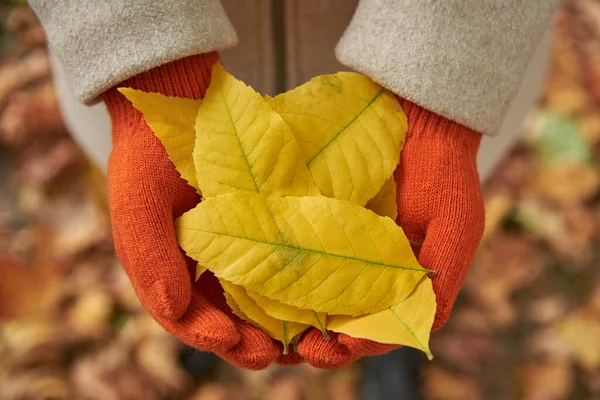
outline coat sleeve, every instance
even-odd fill
[[[154,67],[188,56],[233,47],[237,42],[237,36],[219,0],[28,0],[40,20],[48,37],[50,47],[64,68],[73,90],[80,101],[90,103],[105,90],[129,78]]]
[[[336,47],[336,56],[341,63],[366,75],[393,92],[436,113],[487,135],[494,135],[498,132],[511,101],[516,94],[529,61],[547,29],[559,0],[515,0],[493,1],[468,0],[360,0],[353,19]]]

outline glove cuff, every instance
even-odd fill
[[[124,81],[103,93],[102,97],[108,109],[114,124],[117,119],[123,118],[127,121],[131,121],[133,108],[128,100],[122,94],[117,91],[117,87],[128,87],[146,92],[160,93],[169,96],[199,99],[203,97],[210,83],[211,74],[214,63],[220,59],[217,52],[212,52],[183,58],[157,67],[137,75]]]
[[[467,150],[470,155],[476,156],[483,135],[465,126],[434,113],[408,100],[398,97],[398,99],[408,119],[408,125],[407,140],[434,140],[452,148],[459,147]]]

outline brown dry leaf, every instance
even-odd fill
[[[25,29],[25,31],[18,37],[18,41],[17,45],[19,52],[28,52],[32,50],[37,47],[46,45],[46,36],[42,26],[36,24]]]
[[[63,374],[52,371],[30,371],[9,377],[0,387],[0,398],[8,400],[27,399],[48,399],[65,400],[73,398],[66,378]]]
[[[21,30],[27,28],[27,27],[37,23],[37,19],[33,11],[28,7],[24,5],[20,5],[13,8],[8,15],[5,23],[6,29],[13,32]]]
[[[44,137],[65,135],[67,131],[61,116],[57,97],[52,83],[47,82],[28,90],[12,94],[0,118],[0,140],[9,146],[24,147],[30,146],[32,141],[38,141]]]
[[[588,96],[585,88],[578,86],[571,86],[571,81],[561,82],[558,80],[548,89],[550,90],[545,96],[549,108],[559,113],[566,115],[572,114],[585,107],[588,100]]]
[[[448,325],[456,328],[456,331],[465,332],[479,333],[483,334],[488,332],[493,329],[489,321],[489,313],[476,307],[477,306],[469,303],[469,304],[462,307],[458,307],[453,311],[452,318],[448,321]]]
[[[264,395],[265,400],[303,400],[303,391],[304,393],[302,382],[295,378],[291,376],[285,376],[271,383],[270,387],[267,392],[265,396]]]
[[[564,115],[569,115],[584,108],[588,101],[589,96],[580,79],[583,74],[580,58],[572,39],[569,34],[571,29],[571,22],[568,17],[567,13],[561,13],[559,17],[558,29],[559,33],[555,38],[550,71],[544,90],[544,99],[549,108]]]
[[[423,391],[427,400],[477,400],[484,399],[481,389],[474,380],[466,376],[454,374],[438,366],[428,366],[423,372]]]
[[[532,332],[525,341],[526,354],[530,360],[545,360],[548,362],[557,362],[568,361],[571,359],[570,350],[562,339],[558,337],[555,327],[552,325],[541,330]]]
[[[450,362],[453,366],[471,374],[474,374],[481,370],[486,364],[492,364],[502,355],[503,350],[499,343],[495,342],[492,337],[485,335],[477,335],[469,333],[458,333],[453,335],[447,334],[444,336],[436,338],[433,342],[433,353],[438,355],[446,361]]]
[[[50,76],[50,64],[46,49],[38,49],[27,54],[24,58],[9,62],[0,67],[0,105],[4,105],[8,98],[17,90],[33,82]]]
[[[177,363],[182,344],[172,338],[162,333],[159,335],[149,335],[142,340],[137,347],[135,354],[135,360],[141,371],[148,375],[154,386],[165,392],[172,393],[180,393],[185,389],[189,387],[191,383],[190,378],[182,371]]]
[[[20,167],[17,173],[19,180],[33,188],[41,188],[51,183],[60,176],[60,174],[70,167],[82,167],[81,163],[77,163],[82,160],[82,155],[78,147],[69,138],[63,138],[62,140],[54,142],[52,146],[32,146],[24,153],[20,161]]]
[[[49,364],[61,364],[67,354],[67,350],[73,342],[72,335],[54,320],[49,318],[31,318],[11,321],[5,321],[0,326],[0,338],[3,349],[10,357],[11,366],[15,369],[31,367],[32,365]]]
[[[589,391],[593,393],[597,393],[600,394],[600,371],[596,371],[592,373],[585,377],[585,383]]]
[[[68,326],[76,333],[83,336],[100,337],[106,336],[109,332],[110,327],[109,323],[109,319],[113,310],[113,302],[110,296],[105,292],[95,288],[80,295],[73,306],[68,312],[67,319]]]
[[[359,386],[359,380],[360,376],[358,368],[350,366],[337,371],[331,376],[328,387],[329,400],[358,400],[359,396],[357,389]]]
[[[564,315],[567,310],[567,302],[563,297],[557,294],[553,294],[542,298],[536,299],[527,304],[527,314],[530,320],[534,321],[541,324],[548,324],[553,322]]]
[[[589,306],[591,310],[592,310],[599,315],[600,315],[600,283],[598,283],[591,294],[589,300]]]
[[[483,244],[491,234],[497,230],[499,225],[505,218],[511,210],[514,204],[514,197],[505,192],[499,192],[488,196],[485,200],[485,228],[482,240]]]
[[[0,320],[12,319],[24,316],[32,317],[47,314],[54,306],[60,295],[63,273],[63,266],[51,260],[40,260],[33,266],[28,266],[24,263],[13,258],[0,258]]]
[[[113,383],[117,389],[118,399],[147,400],[162,400],[160,395],[154,386],[152,381],[146,380],[133,365],[128,365],[108,376],[107,381]]]
[[[532,180],[532,188],[534,192],[541,197],[560,205],[565,206],[580,204],[590,199],[598,190],[600,182],[600,178],[598,170],[594,165],[579,163],[569,163],[558,165],[549,165],[539,169]]]
[[[92,399],[113,400],[119,400],[116,388],[102,378],[102,373],[97,372],[96,360],[88,356],[80,357],[75,362],[71,371],[71,379],[75,391],[82,394],[87,393],[93,395]]]
[[[548,242],[558,256],[568,261],[570,266],[583,267],[591,260],[592,253],[589,244],[595,229],[595,223],[590,210],[580,206],[574,206],[566,208],[553,207],[539,199],[532,196],[527,196],[519,203],[518,210],[519,218],[529,231]]]
[[[93,203],[84,193],[72,190],[69,194],[46,202],[47,206],[39,210],[39,219],[52,230],[53,235],[50,239],[52,252],[59,257],[64,258],[75,256],[97,245],[103,244],[110,235],[110,224],[106,211],[100,208],[98,204]]]
[[[530,285],[543,272],[544,262],[542,254],[533,241],[522,237],[513,237],[498,233],[490,238],[487,245],[480,250],[463,288],[483,310],[487,310],[489,321],[493,326],[508,326],[515,322],[516,312],[512,303],[511,298],[514,293]]]
[[[560,400],[569,398],[569,394],[574,383],[574,376],[571,364],[565,361],[561,361],[550,364],[543,364],[535,363],[524,366],[522,374],[524,399],[532,400]]]
[[[116,400],[127,399],[160,400],[152,382],[144,378],[130,358],[130,351],[116,340],[107,346],[101,348],[95,353],[81,355],[76,361],[72,370],[72,378],[75,390],[80,396],[92,400]]]
[[[596,112],[589,112],[582,116],[581,123],[580,123],[582,135],[586,141],[592,145],[597,144],[600,140],[600,115]]]
[[[588,309],[582,309],[573,312],[555,327],[557,336],[569,350],[572,356],[577,363],[584,368],[591,371],[597,370],[600,366],[600,316],[592,310]]]
[[[590,0],[571,0],[572,5],[571,10],[574,16],[571,24],[573,40],[577,46],[573,46],[580,52],[580,62],[582,65],[582,81],[584,82],[592,100],[596,100],[600,99],[600,82],[598,77],[600,77],[599,62],[599,58],[597,50],[600,45],[600,7],[596,1]]]
[[[227,388],[221,385],[214,383],[206,383],[198,388],[194,393],[187,398],[187,400],[230,400]]]

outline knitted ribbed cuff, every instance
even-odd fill
[[[482,138],[481,134],[458,123],[443,117],[405,99],[399,97],[400,104],[407,116],[408,122],[408,127],[407,140],[435,140],[444,144],[452,148],[458,146],[467,150],[469,154],[474,157],[477,153]]]
[[[215,62],[219,60],[218,53],[212,52],[204,54],[191,56],[157,67],[126,80],[103,93],[102,97],[105,102],[114,126],[120,123],[130,123],[140,113],[133,113],[134,109],[131,104],[116,88],[123,87],[131,88],[147,92],[155,92],[170,96],[198,99],[203,96],[210,83],[211,71]]]

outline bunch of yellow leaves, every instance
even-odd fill
[[[202,195],[203,201],[176,221],[178,241],[187,254],[199,263],[197,278],[207,269],[220,279],[228,304],[237,316],[259,327],[284,344],[284,351],[310,326],[320,329],[327,340],[327,330],[385,343],[406,345],[420,349],[432,356],[427,345],[435,311],[435,299],[428,271],[420,266],[403,231],[396,223],[396,184],[392,176],[405,140],[407,120],[395,96],[362,75],[345,72],[317,77],[295,89],[272,98],[264,97],[226,72],[220,64],[215,64],[210,85],[203,100],[177,98],[128,89],[119,89],[144,116],[146,121],[164,145],[169,157],[182,177]]]

